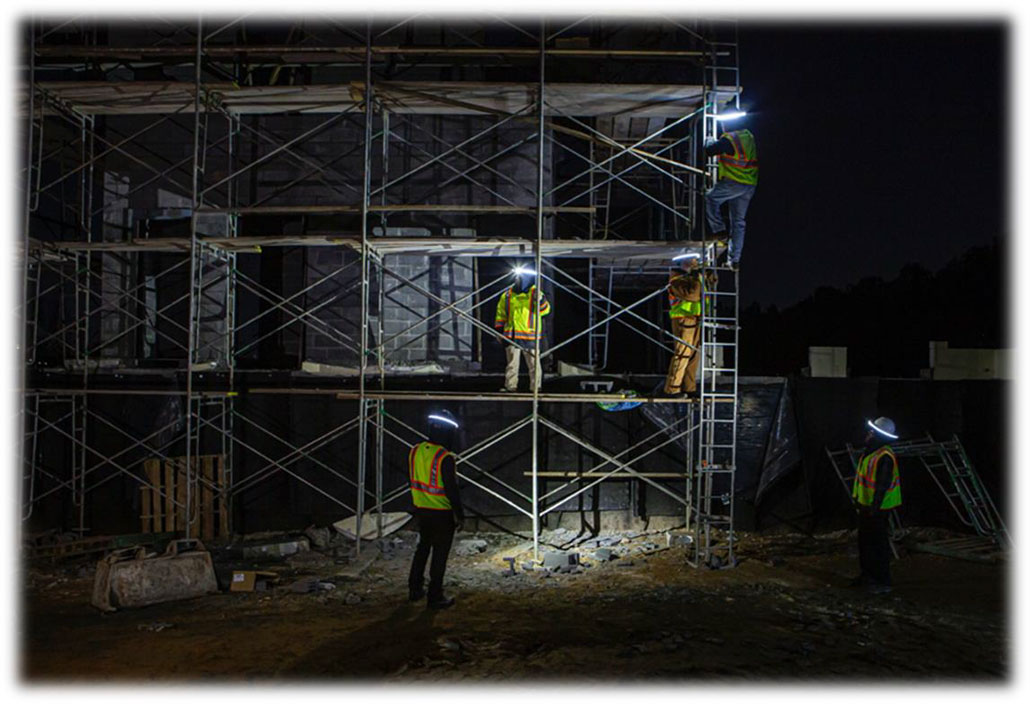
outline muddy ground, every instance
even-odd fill
[[[585,566],[566,574],[525,568],[527,543],[518,537],[499,534],[458,534],[456,541],[484,539],[484,552],[450,557],[447,590],[459,600],[450,610],[434,611],[407,602],[406,574],[414,546],[414,533],[396,533],[359,577],[345,575],[361,565],[328,548],[268,562],[229,565],[219,558],[220,576],[229,567],[259,567],[280,572],[279,584],[264,592],[220,594],[104,614],[90,605],[94,562],[35,562],[23,570],[22,677],[29,682],[129,682],[136,681],[243,682],[315,680],[397,682],[417,680],[514,682],[617,679],[621,681],[753,681],[910,679],[1000,682],[1007,678],[1009,657],[1005,563],[985,564],[905,550],[894,564],[895,591],[874,596],[846,585],[856,566],[854,533],[845,531],[821,536],[739,536],[737,568],[723,570],[693,569],[685,564],[685,546],[666,547],[665,534],[620,534],[610,562],[593,560],[594,543],[577,547]],[[306,576],[325,580],[318,592],[295,593],[290,586]],[[551,533],[552,542],[569,546],[568,535]],[[512,576],[505,556],[519,556]]]

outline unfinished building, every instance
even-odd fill
[[[33,18],[23,25],[21,282],[20,507],[24,556],[24,670],[29,679],[371,677],[389,679],[657,676],[899,675],[1001,677],[1006,667],[1003,552],[1012,542],[992,496],[1004,496],[1002,381],[850,377],[842,352],[832,372],[776,377],[740,376],[739,271],[723,264],[728,243],[705,229],[704,195],[718,174],[703,148],[742,101],[737,21],[716,17],[546,18],[418,16],[271,18]],[[459,607],[439,612],[403,598],[416,535],[401,528],[411,501],[409,449],[427,436],[427,414],[446,410],[462,421],[456,463],[469,530],[453,549],[447,585]],[[897,419],[906,509],[890,515],[899,598],[845,587],[855,561],[851,489],[864,449],[847,442],[881,406]],[[497,304],[519,268],[531,268],[551,307],[538,348],[545,376],[539,389],[500,391],[509,341],[494,327]],[[718,278],[701,294],[698,394],[670,397],[661,386],[675,344],[666,301],[672,258],[693,255]],[[160,579],[148,581],[161,595],[129,604],[101,579],[116,562],[139,566],[182,556],[202,558],[205,581],[184,598]]]
[[[708,292],[698,400],[656,399],[646,375],[663,372],[673,340],[660,308],[672,255],[696,251],[711,268],[726,245],[704,233],[701,196],[714,171],[702,154],[704,139],[716,135],[718,115],[740,101],[734,22],[715,20],[525,22],[498,17],[458,22],[421,16],[373,21],[36,22],[29,33],[26,109],[25,277],[24,516],[31,527],[59,527],[85,535],[167,530],[210,539],[356,515],[359,521],[401,509],[407,498],[406,450],[422,436],[426,408],[447,407],[465,420],[467,444],[458,461],[471,513],[484,522],[533,532],[567,514],[594,525],[610,512],[668,516],[694,533],[693,563],[732,564],[736,404],[736,272],[721,267],[718,288]],[[531,262],[556,310],[541,353],[547,377],[542,389],[513,395],[496,392],[503,341],[491,325],[492,308],[517,262]],[[636,389],[647,413],[606,413],[597,402],[624,401]]]

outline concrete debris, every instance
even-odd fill
[[[305,551],[291,555],[285,559],[286,563],[292,567],[310,567],[318,565],[329,565],[333,560],[328,556],[319,552],[311,551]]]
[[[541,541],[557,545],[562,545],[576,539],[579,534],[575,531],[563,528],[559,528],[552,531],[546,531],[542,533],[540,537]]]
[[[599,548],[593,552],[593,558],[600,562],[607,562],[618,557],[613,552],[611,548],[603,547],[604,548]]]
[[[354,592],[350,592],[345,595],[344,599],[344,603],[348,605],[352,605],[360,603],[362,600],[361,596]]]
[[[536,568],[532,561],[524,561],[522,564],[522,569],[525,571],[532,571]]]
[[[555,572],[569,572],[575,567],[579,566],[579,553],[575,552],[548,552],[543,554],[543,569]]]
[[[632,567],[635,563],[631,560],[621,560],[616,564],[620,567]]]
[[[152,622],[145,624],[137,624],[137,631],[142,631],[159,632],[167,628],[172,628],[174,624],[166,622]]]
[[[317,577],[304,577],[290,584],[288,588],[290,592],[297,593],[306,593],[326,591],[330,591],[336,588],[335,584]]]
[[[456,653],[461,652],[463,648],[461,642],[444,636],[442,636],[437,639],[437,643],[442,650]]]
[[[329,546],[332,538],[332,533],[328,527],[317,527],[313,525],[305,529],[304,534],[309,540],[311,545],[317,548],[324,548]]]
[[[375,560],[379,557],[380,553],[374,546],[366,546],[362,551],[360,557],[356,556],[342,569],[337,572],[334,576],[340,579],[352,581],[361,579]]]
[[[253,559],[286,557],[300,552],[309,550],[310,546],[307,538],[298,538],[298,539],[286,541],[280,541],[269,543],[245,545],[242,548],[242,554],[244,558]]]
[[[693,536],[687,533],[671,532],[672,531],[666,533],[666,547],[687,546],[693,544]]]
[[[459,556],[469,556],[484,552],[488,545],[487,541],[479,539],[472,539],[470,540],[464,540],[458,543],[455,549],[455,554]]]

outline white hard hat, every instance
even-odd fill
[[[891,439],[897,439],[896,429],[894,421],[889,418],[880,416],[873,421],[867,421],[867,426],[876,432],[881,434]]]

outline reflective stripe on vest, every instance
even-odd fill
[[[752,133],[747,129],[725,133],[721,137],[728,139],[734,147],[734,155],[720,154],[718,158],[719,166],[719,179],[727,178],[740,183],[751,185],[757,184],[758,178],[758,161],[756,145]]]
[[[423,442],[414,446],[409,454],[409,483],[414,504],[418,508],[441,510],[450,510],[452,506],[446,494],[441,473],[441,464],[446,457],[452,454],[439,445],[427,442]]]
[[[688,316],[695,317],[701,315],[702,307],[701,300],[704,295],[704,285],[703,278],[700,274],[694,273],[695,274],[675,275],[670,279],[670,287],[668,294],[670,307],[669,314],[670,318],[686,317]],[[679,278],[696,276],[699,286],[700,286],[698,300],[687,300],[681,299],[672,293],[671,286],[672,282]]]
[[[498,306],[497,314],[495,320],[495,327],[502,330],[507,338],[519,340],[535,340],[539,338],[539,318],[550,314],[550,306],[546,298],[542,298],[539,315],[536,310],[536,288],[534,284],[526,293],[516,293],[513,287],[504,292]]]
[[[885,492],[879,510],[886,510],[894,508],[901,504],[901,494],[897,460],[893,450],[886,445],[877,450],[864,456],[860,460],[853,485],[852,496],[861,506],[871,506],[875,497],[876,487],[876,475],[879,461],[885,457],[889,457],[892,464],[892,474],[890,482]]]

